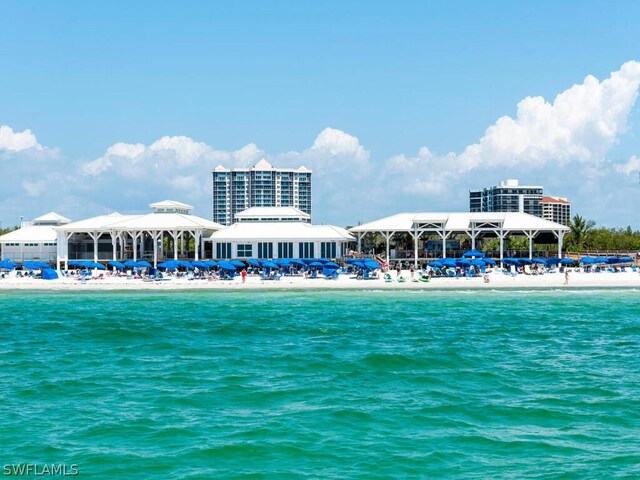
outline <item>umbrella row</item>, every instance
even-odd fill
[[[620,264],[633,263],[634,261],[632,257],[628,256],[619,257],[615,256],[606,257],[602,256],[594,257],[586,256],[581,258],[580,258],[579,262],[584,265],[603,264],[607,264],[611,265]]]

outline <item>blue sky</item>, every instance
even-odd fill
[[[632,19],[640,14],[638,2],[271,2],[32,2],[3,0],[0,7],[0,220],[4,226],[54,210],[75,220],[116,210],[125,213],[146,211],[149,203],[168,198],[194,204],[196,214],[210,218],[210,170],[217,165],[247,166],[264,157],[277,166],[308,166],[314,170],[314,222],[348,225],[403,211],[467,211],[469,189],[492,185],[507,178],[545,186],[545,193],[570,197],[574,211],[605,226],[639,226],[640,175],[637,94],[640,83],[640,46]]]

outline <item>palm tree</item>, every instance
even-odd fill
[[[578,250],[581,250],[586,244],[595,224],[594,220],[586,220],[577,213],[569,224],[570,232],[569,244]]]

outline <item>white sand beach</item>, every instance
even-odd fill
[[[391,281],[385,281],[382,277],[369,280],[360,280],[344,274],[334,281],[323,278],[305,278],[301,276],[285,276],[278,280],[264,280],[257,276],[249,275],[244,284],[239,276],[231,280],[218,280],[171,278],[161,281],[148,281],[124,277],[108,276],[99,279],[90,278],[83,282],[75,278],[68,277],[51,280],[44,280],[35,278],[10,276],[0,279],[0,291],[11,290],[51,290],[72,291],[95,290],[161,290],[208,289],[212,290],[239,289],[353,289],[357,290],[368,289],[423,289],[464,289],[541,288],[640,288],[640,273],[631,271],[588,273],[572,270],[569,274],[568,285],[565,285],[565,273],[547,273],[539,275],[531,275],[519,274],[514,276],[495,271],[489,274],[489,282],[485,283],[483,277],[464,277],[458,278],[436,277],[428,282],[416,281],[411,279],[409,271],[401,272],[406,282],[397,282],[396,272],[391,272]]]

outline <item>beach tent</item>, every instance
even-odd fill
[[[50,268],[48,269],[43,269],[42,272],[42,279],[45,280],[50,280],[57,279],[58,275],[56,271]]]

